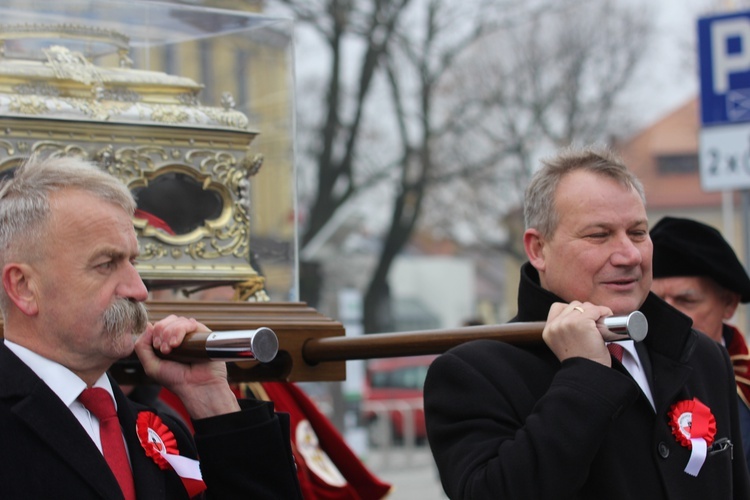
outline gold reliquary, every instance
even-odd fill
[[[30,154],[73,154],[94,162],[126,184],[137,200],[138,208],[134,218],[141,251],[138,267],[143,279],[153,283],[208,282],[250,282],[262,294],[263,280],[251,262],[250,241],[253,179],[262,167],[264,156],[252,148],[258,132],[245,114],[237,110],[232,95],[223,93],[219,107],[202,105],[199,99],[203,86],[192,79],[159,71],[136,69],[130,55],[129,37],[117,31],[79,24],[0,24],[0,175],[7,175]]]
[[[166,2],[125,0],[6,0],[0,3],[0,177],[9,175],[28,155],[75,154],[98,165],[127,185],[139,205],[133,220],[139,242],[138,270],[152,292],[147,304],[150,320],[156,321],[170,314],[194,317],[215,332],[271,328],[279,338],[279,352],[271,362],[245,361],[228,364],[229,380],[344,380],[346,371],[342,360],[307,360],[303,351],[310,341],[344,336],[343,324],[325,317],[298,300],[296,233],[297,222],[294,159],[294,89],[292,20],[244,10],[226,10]],[[146,379],[136,358],[132,357],[113,365],[111,372],[121,383],[140,383]],[[259,10],[262,3],[244,2],[243,8]],[[235,294],[230,301],[225,295],[228,289]]]

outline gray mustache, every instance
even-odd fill
[[[110,334],[116,334],[120,333],[131,334],[139,334],[145,331],[148,321],[147,311],[143,303],[126,299],[118,299],[105,312],[103,318],[105,331]]]

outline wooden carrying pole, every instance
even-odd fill
[[[311,339],[302,344],[302,357],[308,363],[326,362],[353,359],[366,359],[401,356],[432,354],[439,354],[464,342],[481,339],[495,340],[515,344],[541,342],[546,322],[527,322],[482,326],[474,326],[452,329],[368,335],[354,338],[339,337]],[[640,342],[646,337],[648,330],[648,321],[639,310],[626,315],[606,317],[602,319],[599,326],[605,340],[623,340],[628,338]]]
[[[473,326],[460,328],[393,333],[371,334],[346,338],[343,326],[301,303],[259,303],[170,301],[148,303],[149,317],[153,321],[172,313],[194,317],[216,332],[231,330],[266,327],[272,329],[278,337],[279,344],[277,358],[267,364],[254,361],[228,362],[229,377],[233,381],[328,381],[345,380],[345,360],[397,357],[428,354],[439,354],[459,344],[477,339],[492,339],[518,344],[540,341],[545,322],[539,322]],[[126,362],[117,363],[112,371],[118,380],[133,383],[144,378],[137,358],[133,357]]]
[[[434,354],[440,354],[455,346],[472,340],[487,339],[502,341],[515,344],[541,342],[545,322],[527,322],[492,325],[471,326],[453,329],[431,330],[393,333],[371,334],[354,337],[327,337],[310,339],[302,344],[302,357],[306,363],[313,364],[324,362],[359,359],[367,359]]]

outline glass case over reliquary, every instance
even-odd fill
[[[74,154],[92,161],[124,182],[135,196],[139,207],[133,220],[138,235],[141,254],[137,266],[144,280],[156,288],[184,284],[241,283],[255,298],[288,300],[296,296],[292,126],[291,22],[244,12],[215,11],[148,2],[34,2],[34,11],[22,9],[23,3],[0,8],[0,175],[8,175],[29,154]]]
[[[343,326],[298,301],[294,159],[294,92],[291,20],[251,12],[231,11],[164,2],[133,0],[6,0],[0,3],[0,177],[11,173],[29,154],[74,154],[94,162],[126,184],[138,201],[138,211],[133,219],[141,253],[137,267],[152,291],[164,289],[172,294],[148,299],[149,318],[155,321],[169,314],[195,317],[214,331],[269,327],[279,336],[279,353],[272,363],[229,363],[231,380],[344,380],[346,367],[342,361],[307,363],[301,351],[308,340],[344,335]],[[236,296],[213,301],[197,294],[171,293],[174,288],[192,292],[217,285],[233,285]],[[141,383],[137,362],[114,365],[112,374],[123,383]],[[237,2],[240,8],[259,9],[262,2]]]

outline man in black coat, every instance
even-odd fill
[[[494,341],[475,341],[452,349],[432,363],[425,385],[425,409],[429,442],[447,495],[455,499],[663,499],[750,498],[750,482],[743,455],[732,450],[741,443],[732,370],[727,354],[720,346],[691,329],[691,320],[650,293],[652,251],[641,183],[608,150],[564,150],[536,173],[526,192],[524,245],[529,261],[522,268],[516,321],[547,321],[542,343],[521,347]],[[643,342],[621,341],[602,326],[603,317],[624,315],[639,309],[649,321],[649,334]],[[607,344],[621,345],[621,362],[613,357]]]
[[[189,333],[208,329],[193,319],[170,316],[154,324],[148,323],[144,304],[148,293],[135,268],[138,245],[131,218],[136,204],[126,187],[115,178],[78,159],[62,157],[43,160],[33,157],[0,186],[0,305],[4,320],[4,341],[0,343],[0,486],[3,498],[22,499],[56,498],[87,499],[186,499],[190,497],[225,499],[300,498],[286,420],[273,412],[271,403],[237,400],[227,382],[225,364],[213,362],[185,364],[163,359],[155,353],[168,354]],[[194,439],[184,424],[152,408],[130,402],[106,372],[119,359],[130,355],[135,348],[147,375],[181,398],[194,423]],[[117,413],[114,423],[86,400],[92,389]],[[111,445],[120,448],[118,465],[112,465]]]
[[[740,425],[746,461],[750,460],[750,353],[743,333],[735,326],[729,323],[740,303],[750,303],[750,277],[730,245],[716,228],[695,220],[672,217],[665,217],[652,227],[650,234],[654,247],[652,291],[668,303],[693,319],[693,327],[725,347],[733,364],[737,389]]]

